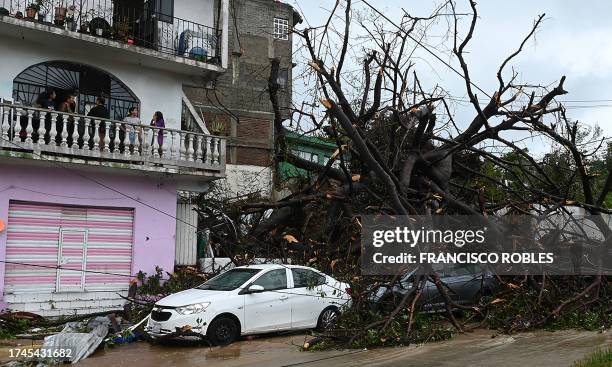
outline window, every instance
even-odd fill
[[[318,154],[312,153],[310,157],[310,161],[315,162],[313,163],[318,163]]]
[[[217,276],[211,279],[197,287],[198,289],[207,290],[211,290],[228,291],[233,290],[239,287],[261,270],[257,269],[249,269],[241,268],[239,269],[233,269]]]
[[[277,39],[284,40],[288,40],[289,38],[289,21],[286,19],[274,17],[274,38]]]
[[[279,71],[277,79],[277,83],[281,86],[287,86],[288,82],[288,69],[286,68],[281,68]]]
[[[279,269],[270,271],[264,274],[252,283],[252,285],[258,285],[262,286],[266,290],[287,289],[287,278],[285,269]]]
[[[311,287],[325,284],[326,280],[325,276],[310,270],[296,268],[298,269],[291,269],[293,277],[294,283],[294,288]]]

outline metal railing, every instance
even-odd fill
[[[214,171],[221,173],[225,172],[226,140],[222,137],[145,125],[59,112],[9,103],[0,103],[0,147],[4,150],[10,150],[38,152],[53,156],[67,156],[81,159],[118,161],[127,163],[148,165],[155,164]]]
[[[158,12],[150,2],[136,3],[128,6],[108,0],[0,0],[0,16],[8,16],[41,23],[72,31],[110,39],[155,50],[164,54],[182,57],[215,64],[220,63],[220,31],[212,27]]]

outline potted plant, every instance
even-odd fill
[[[67,8],[66,27],[67,29],[71,31],[76,31],[77,25],[75,19],[76,7],[75,5],[71,5]]]
[[[40,9],[40,5],[37,3],[30,3],[26,8],[26,18],[29,19],[35,19],[37,14]]]
[[[214,135],[220,135],[224,133],[225,131],[225,124],[222,120],[215,118],[210,127],[210,132]]]
[[[114,30],[114,38],[121,41],[126,42],[128,41],[129,29],[130,29],[129,24],[126,20],[122,20],[115,22],[113,26]]]
[[[58,26],[64,26],[64,25],[66,18],[67,13],[67,9],[61,1],[56,8],[55,6],[55,12],[54,23]]]

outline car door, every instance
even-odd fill
[[[291,272],[293,283],[291,302],[292,307],[291,316],[291,325],[293,329],[308,328],[314,328],[317,324],[318,318],[323,309],[328,306],[328,301],[332,294],[325,294],[326,290],[324,284],[326,283],[324,275],[318,273],[308,269],[296,268],[292,268]]]
[[[246,289],[252,285],[259,285],[265,288],[263,292],[245,294],[244,332],[249,333],[264,332],[287,329],[291,328],[291,304],[290,295],[287,288],[288,280],[287,268],[269,270],[261,275],[247,286]]]

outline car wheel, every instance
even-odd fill
[[[224,316],[220,316],[212,321],[207,331],[207,337],[210,342],[214,345],[226,345],[230,344],[235,341],[238,337],[238,326],[236,322],[232,318]]]
[[[319,330],[326,330],[335,327],[337,321],[340,314],[337,308],[333,307],[328,307],[322,311],[318,319],[317,328]]]

